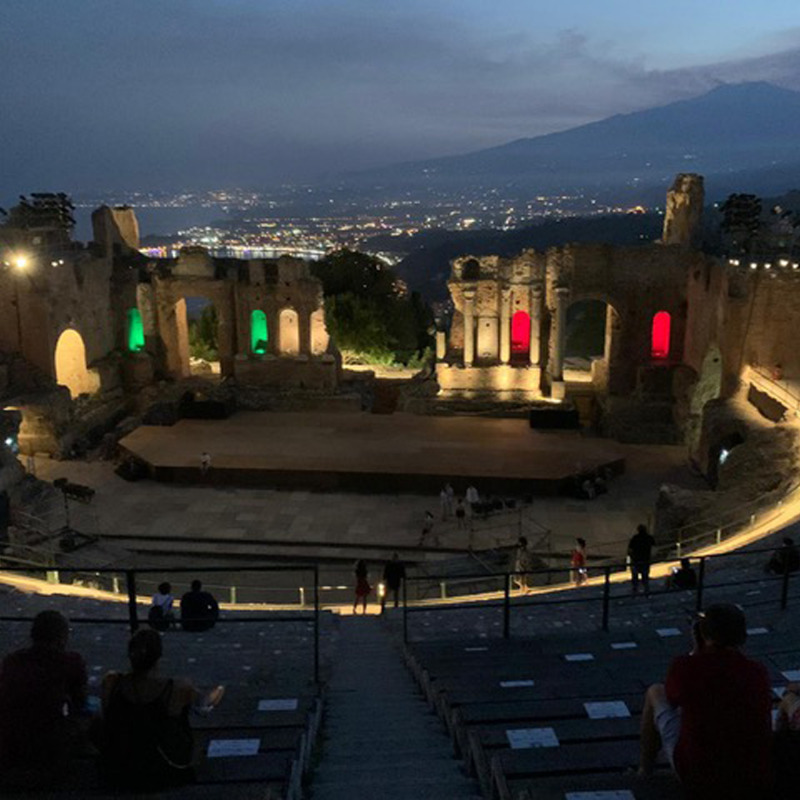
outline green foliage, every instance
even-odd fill
[[[192,357],[209,361],[216,361],[220,358],[218,352],[217,329],[218,320],[216,309],[213,304],[208,304],[203,309],[199,319],[189,321],[189,350]]]
[[[407,296],[399,291],[396,277],[392,270],[373,257],[354,251],[340,250],[313,265],[313,273],[322,281],[325,298],[326,325],[339,348],[362,354],[368,362],[389,365],[393,363],[406,363],[419,358],[421,353],[431,345],[432,312],[417,293]]]

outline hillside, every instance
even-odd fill
[[[516,141],[464,155],[394,165],[349,176],[352,183],[411,188],[438,185],[452,189],[462,185],[497,185],[535,188],[539,192],[576,188],[599,190],[625,185],[660,186],[670,181],[676,172],[699,172],[707,176],[712,186],[734,173],[773,172],[783,164],[800,165],[800,145],[795,132],[800,124],[800,93],[761,82],[722,85],[703,95],[655,108],[612,117],[561,132]]]

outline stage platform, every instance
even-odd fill
[[[225,420],[182,420],[172,427],[142,426],[119,442],[123,450],[147,464],[153,479],[169,482],[367,492],[394,492],[437,493],[448,479],[460,494],[473,482],[482,495],[518,493],[555,494],[565,489],[574,475],[606,466],[621,473],[625,465],[622,449],[610,440],[583,438],[577,431],[539,432],[530,428],[527,420],[456,416],[420,416],[402,413],[386,415],[303,412],[292,413],[240,412]],[[200,456],[203,451],[210,453],[213,464],[207,476],[200,474]]]

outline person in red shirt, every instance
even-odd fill
[[[69,628],[66,618],[56,610],[40,612],[33,621],[31,632],[32,646],[9,654],[0,665],[0,781],[45,783],[50,779],[56,779],[77,740],[79,727],[75,718],[85,707],[88,681],[85,663],[80,655],[66,650]]]
[[[760,664],[745,657],[739,650],[746,640],[746,621],[743,613],[736,605],[711,605],[694,625],[695,647],[691,654],[677,657],[670,666],[665,685],[655,684],[647,690],[642,717],[640,774],[651,773],[661,747],[680,779],[689,800],[761,800],[770,796],[772,784],[771,753],[771,690],[766,669]]]

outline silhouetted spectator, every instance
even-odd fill
[[[649,578],[652,550],[656,540],[649,534],[645,525],[639,524],[636,532],[629,541],[627,554],[630,560],[630,568],[632,579],[632,593],[637,594],[640,577],[646,595],[649,595]]]
[[[665,685],[655,684],[648,689],[642,714],[640,774],[651,774],[660,748],[680,778],[685,795],[690,800],[764,800],[771,795],[771,689],[766,669],[739,652],[746,639],[746,622],[743,612],[734,605],[715,605],[709,607],[694,626],[695,647],[691,654],[677,657],[670,666]]]
[[[372,588],[369,583],[368,576],[368,568],[365,560],[360,559],[356,562],[354,571],[355,577],[355,596],[353,610],[353,614],[357,613],[357,607],[360,600],[362,604],[362,613],[366,614],[367,604],[367,600]]]
[[[766,572],[779,575],[795,572],[800,568],[800,552],[791,537],[784,537],[782,547],[775,551],[769,560],[766,566]]]
[[[595,494],[599,496],[599,495],[608,493],[608,487],[606,479],[602,471],[598,471],[594,478],[593,482],[594,484]]]
[[[399,596],[402,583],[406,575],[405,565],[399,558],[398,553],[394,553],[392,559],[386,563],[383,573],[385,588],[384,593],[381,599],[381,611],[384,611],[388,595],[391,590],[394,596],[394,607],[397,608],[399,603]]]
[[[528,543],[527,538],[523,536],[519,536],[514,554],[514,558],[513,571],[515,572],[514,579],[520,589],[524,592],[528,589],[528,572],[532,566],[532,556],[528,548]]]
[[[465,527],[465,523],[466,511],[463,499],[458,497],[455,510],[455,515],[457,523],[457,529],[462,531]]]
[[[100,764],[105,783],[127,790],[150,790],[183,784],[194,780],[194,742],[189,720],[189,712],[194,707],[210,711],[220,700],[225,689],[219,685],[203,701],[190,683],[158,676],[157,667],[162,654],[161,636],[156,630],[141,629],[130,638],[128,649],[131,672],[123,674],[113,672],[106,675],[102,685],[103,737]]]
[[[7,655],[0,666],[0,782],[22,785],[40,785],[59,780],[70,756],[85,743],[79,716],[85,709],[87,694],[87,673],[84,661],[77,652],[66,651],[70,629],[66,618],[56,610],[39,612],[34,619],[31,630],[31,646]]]
[[[212,461],[211,457],[209,453],[205,451],[203,451],[200,456],[200,467],[201,475],[204,476],[208,473],[211,467]]]
[[[682,558],[680,562],[680,568],[673,568],[671,575],[666,579],[666,587],[669,589],[688,590],[697,588],[697,576],[689,558]]]
[[[776,783],[775,792],[775,800],[795,800],[800,784],[800,683],[789,683],[786,687],[778,708],[775,721],[774,750]]]
[[[579,496],[585,499],[593,500],[596,495],[596,489],[594,481],[589,476],[585,476],[578,479],[580,481]]]
[[[470,484],[466,491],[466,495],[465,495],[467,511],[470,516],[479,511],[478,507],[480,503],[480,495],[474,485]]]
[[[158,586],[158,590],[152,597],[150,609],[148,613],[148,622],[150,626],[160,631],[166,631],[170,626],[174,620],[173,606],[174,602],[174,598],[171,593],[171,584],[167,582],[163,582]]]
[[[181,626],[185,631],[194,632],[200,632],[213,628],[219,616],[219,605],[211,593],[202,590],[202,584],[200,580],[193,580],[191,586],[191,590],[183,595],[180,605],[181,615]]]
[[[585,539],[578,537],[576,540],[576,545],[571,554],[571,576],[572,582],[579,586],[588,581],[588,573],[586,551],[587,544]]]
[[[421,532],[419,542],[418,541],[419,546],[426,544],[427,538],[433,529],[434,521],[433,514],[429,511],[425,511],[424,515],[422,531]]]

